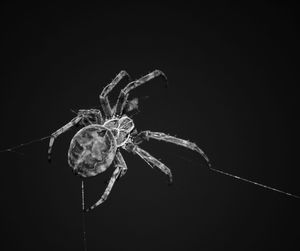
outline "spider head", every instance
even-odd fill
[[[119,123],[119,130],[121,130],[128,134],[129,133],[134,129],[134,124],[132,119],[125,115],[124,116],[120,118]]]
[[[130,132],[134,129],[134,124],[132,120],[132,119],[125,115],[123,115],[118,121],[118,127],[116,131],[118,131],[119,132],[115,135],[113,131],[114,130],[113,128],[112,132],[116,139],[116,143],[118,147],[119,147],[125,144],[130,136]]]

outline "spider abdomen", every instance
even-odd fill
[[[93,124],[85,127],[78,131],[75,135],[71,141],[68,153],[68,162],[71,167],[76,174],[86,177],[94,176],[100,173],[105,171],[111,164],[115,156],[116,152],[116,143],[111,131],[101,125],[97,125]]]

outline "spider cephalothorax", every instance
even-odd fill
[[[91,177],[103,172],[112,164],[116,167],[105,191],[101,198],[93,205],[87,211],[92,209],[104,202],[109,194],[116,180],[124,175],[127,171],[127,167],[120,151],[120,148],[138,155],[152,167],[156,167],[169,176],[170,182],[172,182],[172,175],[170,169],[157,159],[138,146],[145,140],[155,139],[177,144],[198,152],[202,155],[209,165],[209,160],[202,150],[195,144],[191,142],[159,132],[143,131],[138,133],[136,129],[134,131],[134,123],[125,113],[137,108],[138,100],[136,99],[128,101],[129,92],[139,86],[158,76],[162,76],[166,79],[165,75],[161,70],[156,70],[136,80],[131,82],[122,89],[120,93],[116,104],[111,108],[107,95],[119,82],[124,77],[129,75],[125,71],[121,71],[112,82],[103,89],[100,95],[100,103],[103,111],[97,109],[79,110],[75,118],[52,134],[50,140],[48,154],[49,162],[51,159],[51,151],[55,138],[75,125],[80,125],[84,127],[77,132],[71,141],[68,153],[68,162],[75,173],[83,177]]]

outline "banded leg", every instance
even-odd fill
[[[154,70],[154,71],[144,76],[139,79],[129,83],[126,87],[122,89],[119,95],[116,106],[116,115],[118,116],[122,115],[123,110],[125,105],[127,101],[128,95],[129,97],[129,92],[139,86],[151,80],[152,79],[161,75],[167,82],[167,78],[166,76],[162,71],[158,70]]]
[[[84,211],[86,211],[87,212],[92,210],[104,202],[107,198],[110,193],[113,186],[115,182],[118,178],[122,176],[126,173],[127,167],[125,162],[120,152],[118,152],[115,159],[115,164],[116,168],[103,194],[99,200],[93,205]]]
[[[172,174],[170,169],[165,165],[157,159],[144,150],[137,146],[135,146],[132,148],[132,152],[137,154],[151,167],[155,166],[158,168],[167,175],[169,176],[169,179],[170,185],[173,181]]]
[[[142,131],[135,137],[134,142],[137,144],[141,143],[144,140],[149,140],[149,138],[154,138],[152,139],[160,140],[168,142],[182,146],[190,149],[199,153],[206,161],[209,167],[211,167],[211,165],[209,159],[206,155],[196,144],[191,142],[187,140],[185,140],[159,132],[143,131]]]
[[[100,110],[94,109],[81,109],[78,111],[78,115],[81,116],[82,116],[81,124],[84,126],[85,126],[93,124],[100,124],[100,125],[104,123],[104,119],[103,118]]]
[[[115,157],[115,166],[118,166],[122,168],[120,176],[120,178],[126,174],[127,170],[128,169],[123,157],[120,151],[118,150]]]
[[[68,130],[75,125],[81,121],[82,117],[83,116],[78,116],[74,118],[68,123],[53,133],[51,135],[50,142],[49,140],[48,157],[48,161],[51,162],[51,157],[52,147],[54,143],[54,140],[60,135]]]
[[[107,96],[112,89],[119,83],[122,78],[126,76],[129,78],[130,78],[129,74],[125,71],[121,71],[112,81],[112,82],[105,87],[102,91],[99,98],[100,98],[100,103],[106,116],[106,117],[111,118],[113,114],[113,112],[111,109],[108,98]]]

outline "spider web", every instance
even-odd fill
[[[84,251],[88,251],[87,246],[86,227],[86,222],[85,203],[84,182],[82,179],[82,181],[81,186],[82,192],[81,190],[82,204],[82,223],[83,239],[83,243]],[[15,153],[20,155],[25,156],[25,154],[21,152],[15,150],[31,144],[44,141],[44,140],[48,139],[53,135],[49,135],[47,136],[32,140],[28,142],[19,144],[15,146],[1,150],[0,153],[8,152]]]
[[[245,178],[228,173],[221,170],[210,167],[209,168],[210,170],[217,173],[239,180],[264,188],[268,190],[270,190],[283,194],[287,196],[292,197],[299,199],[300,199],[300,196],[290,193],[283,191],[279,189],[268,186]],[[28,142],[17,145],[10,148],[7,148],[0,151],[0,153],[7,152],[11,152],[16,153],[21,155],[25,155],[26,154],[16,151],[15,150],[20,148],[34,143],[41,142],[51,137],[51,135],[49,135],[44,137],[32,140]],[[154,168],[154,165],[145,159],[143,158],[148,165],[152,168]],[[194,162],[189,159],[187,159],[181,156],[181,158],[192,163]],[[82,192],[82,198],[83,202],[82,206],[84,207],[84,195]],[[85,232],[84,234],[84,241],[86,242]],[[83,183],[82,186],[83,188]]]
[[[7,152],[11,152],[16,153],[21,155],[25,155],[24,153],[17,151],[15,151],[15,149],[19,149],[20,148],[34,143],[41,142],[51,137],[51,135],[50,135],[40,138],[32,140],[28,142],[19,144],[10,148],[7,148],[0,151],[0,153]]]
[[[221,170],[213,168],[210,166],[209,165],[209,169],[214,172],[230,177],[235,179],[240,180],[244,182],[252,184],[256,186],[262,187],[262,188],[280,193],[290,197],[294,197],[295,198],[300,199],[300,196],[275,188],[265,185],[261,183],[244,178],[230,173],[225,172]],[[199,164],[198,162],[190,158],[185,157],[185,156],[176,154],[171,156],[175,156],[179,159],[181,159],[193,165],[198,166]],[[152,166],[153,165],[146,160],[145,161],[152,167]]]
[[[268,190],[283,194],[286,196],[291,197],[298,199],[300,199],[300,196],[283,191],[263,184],[228,173],[218,169],[216,169],[210,166],[208,166],[209,170],[213,171],[212,172],[220,174],[238,180],[258,186]],[[85,201],[85,194],[84,181],[82,178],[81,185],[82,210],[81,215],[82,213],[82,238],[84,251],[88,251],[86,224],[87,226],[86,220]],[[1,150],[0,153],[9,152],[18,154],[24,156],[25,154],[15,150],[35,143],[42,142],[50,138],[51,138],[52,135],[48,135],[43,137],[26,142],[27,143],[22,143],[12,147]],[[198,161],[196,161],[190,158],[180,155],[175,155],[175,156],[196,166],[200,166],[199,165]],[[155,169],[155,166],[150,162],[147,159],[143,158],[146,163],[152,168]],[[133,115],[133,116],[140,111],[138,111],[138,110]]]

